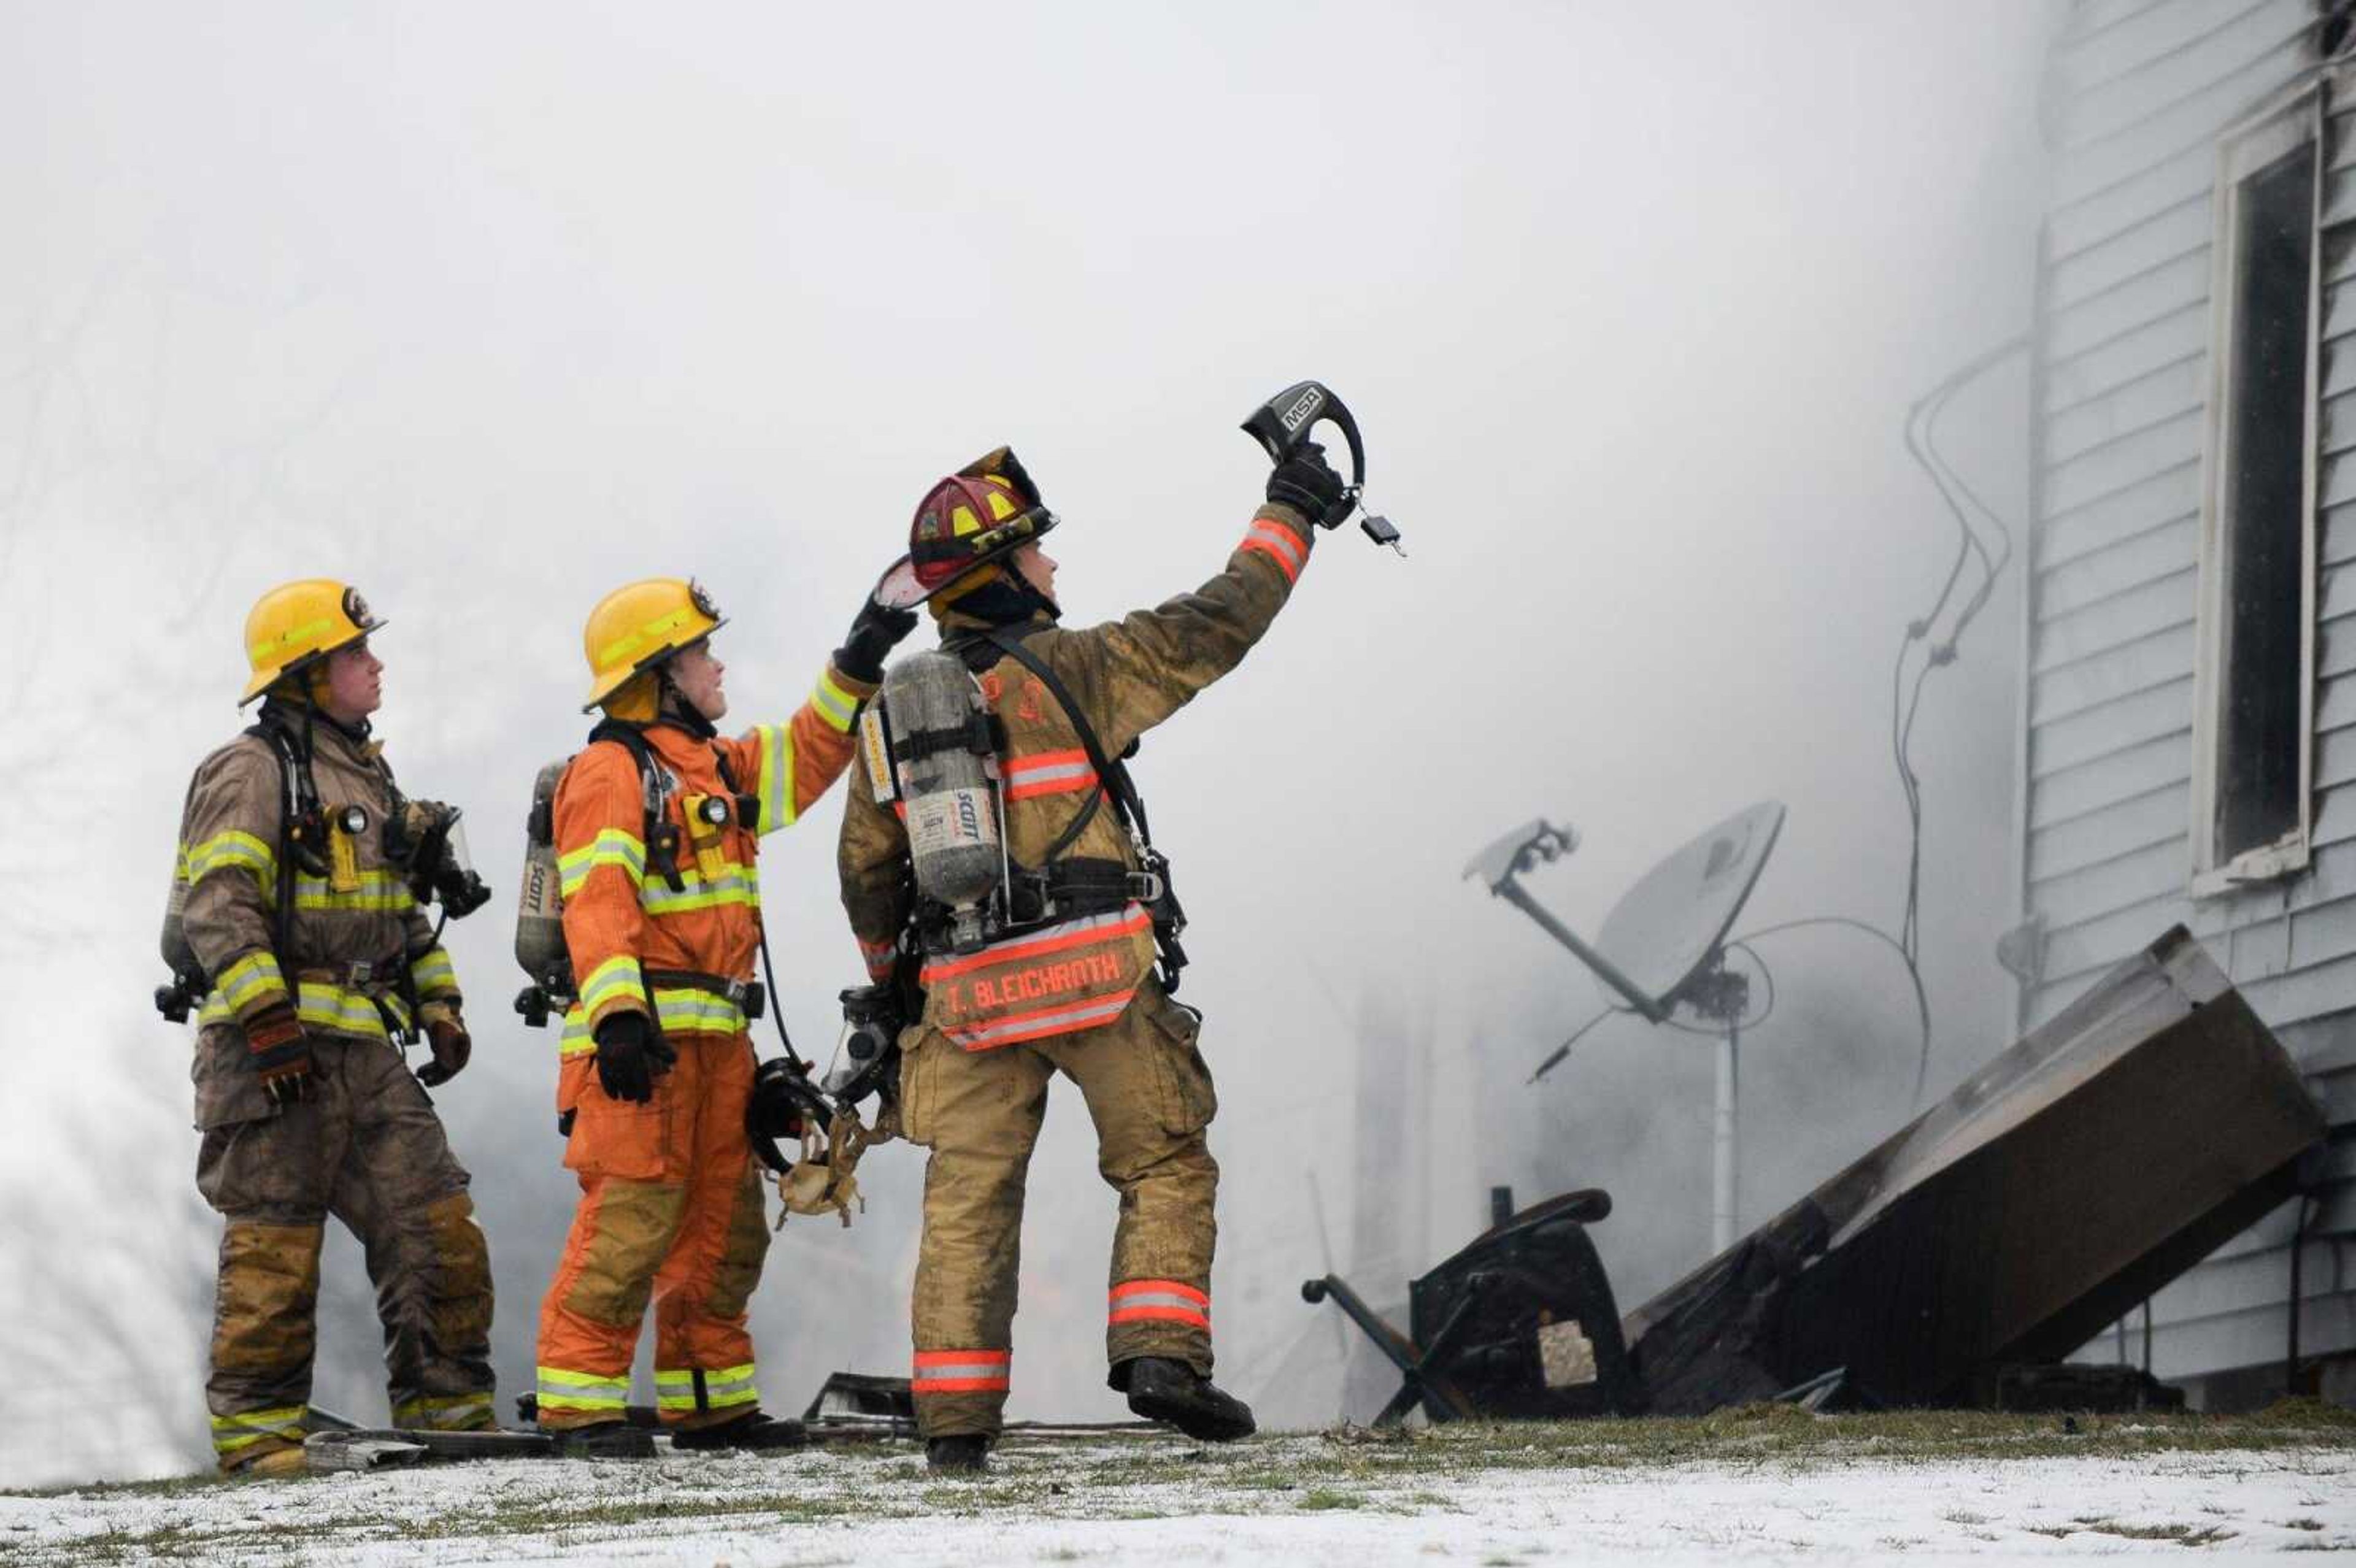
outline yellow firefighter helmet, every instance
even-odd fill
[[[358,591],[341,581],[312,578],[282,584],[265,592],[250,612],[245,624],[244,644],[250,666],[250,678],[240,702],[241,708],[259,698],[282,678],[301,672],[337,649],[360,640],[387,624],[376,618]]]
[[[593,710],[635,677],[726,624],[704,589],[691,580],[659,578],[636,581],[611,592],[592,610],[584,629],[583,647],[592,673],[592,687],[584,712]]]

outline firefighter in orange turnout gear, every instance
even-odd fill
[[[845,769],[858,706],[873,692],[884,656],[916,617],[866,605],[809,699],[790,720],[725,739],[714,728],[726,710],[723,667],[707,642],[723,619],[698,585],[656,579],[619,588],[592,611],[584,640],[603,721],[562,776],[552,802],[565,940],[579,993],[562,1027],[557,1108],[583,1198],[539,1320],[538,1421],[583,1453],[633,1451],[623,1414],[635,1345],[650,1296],[657,1305],[656,1384],[660,1417],[682,1446],[766,1446],[799,1441],[799,1426],[761,1416],[745,1311],[769,1244],[762,1193],[744,1125],[755,1060],[746,1024],[760,944],[759,838],[798,821]],[[661,795],[650,817],[639,749]]]
[[[978,952],[956,953],[917,908],[925,1010],[903,1035],[899,1112],[905,1135],[930,1149],[913,1308],[913,1389],[932,1467],[953,1472],[982,1469],[1007,1398],[1025,1173],[1055,1072],[1077,1082],[1098,1134],[1100,1174],[1120,1195],[1107,1296],[1109,1381],[1137,1412],[1210,1441],[1237,1438],[1255,1429],[1248,1408],[1212,1384],[1211,1282],[1217,1169],[1205,1141],[1216,1097],[1196,1040],[1200,1015],[1173,1000],[1155,970],[1157,880],[1121,818],[1136,815],[1120,782],[1100,777],[1080,722],[1106,764],[1242,660],[1287,602],[1311,552],[1313,519],[1330,526],[1347,511],[1342,481],[1307,444],[1271,476],[1268,496],[1220,571],[1196,591],[1091,629],[1061,628],[1051,560],[1037,540],[1055,522],[1023,468],[1002,448],[935,486],[916,509],[900,601],[927,594],[947,649],[976,674],[996,722],[1012,891],[1009,924]],[[844,905],[872,977],[887,976],[914,900],[906,828],[862,767],[855,769],[839,855]]]

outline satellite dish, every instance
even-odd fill
[[[1712,1024],[1719,1034],[1715,1089],[1711,1221],[1714,1252],[1722,1253],[1731,1244],[1738,1224],[1738,1051],[1748,1005],[1749,980],[1725,965],[1724,942],[1772,851],[1786,813],[1783,804],[1768,800],[1752,805],[1705,832],[1664,859],[1621,899],[1591,946],[1553,916],[1520,883],[1520,875],[1577,848],[1577,832],[1537,819],[1501,837],[1474,857],[1464,872],[1517,907],[1584,963],[1596,978],[1609,1008],[1634,1012],[1655,1024],[1669,1023],[1671,1009],[1681,1005]],[[1533,1082],[1569,1052],[1568,1041],[1533,1073]]]
[[[1664,1011],[1678,1001],[1697,1001],[1688,992],[1695,979],[1709,968],[1761,874],[1786,815],[1783,805],[1765,800],[1714,826],[1662,860],[1623,896],[1606,919],[1594,945],[1623,976]],[[1613,986],[1598,981],[1607,1004],[1624,1008],[1627,1004]]]

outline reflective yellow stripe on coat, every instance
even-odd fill
[[[390,1041],[391,1036],[380,1001],[399,1027],[407,1028],[411,1019],[406,1003],[395,993],[380,994],[310,979],[296,980],[296,1011],[299,1020],[307,1028],[342,1035]],[[204,1002],[198,1022],[208,1025],[235,1021],[235,1006],[218,990]]]

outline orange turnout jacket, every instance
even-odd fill
[[[593,743],[576,757],[561,780],[552,806],[563,903],[563,928],[579,994],[562,1029],[558,1110],[573,1110],[592,1066],[597,1022],[616,1011],[648,1012],[667,1033],[738,1034],[746,1022],[738,1003],[706,987],[666,986],[648,972],[695,973],[723,982],[754,979],[760,935],[756,863],[760,837],[793,824],[841,775],[851,756],[851,720],[874,688],[829,667],[812,695],[787,725],[758,724],[737,738],[702,739],[660,720],[643,730],[648,744],[667,780],[661,820],[676,836],[676,884],[658,869],[645,840],[646,805],[637,762],[619,742]],[[719,802],[724,821],[705,821],[706,801]],[[751,801],[749,818],[739,809],[739,796]]]

